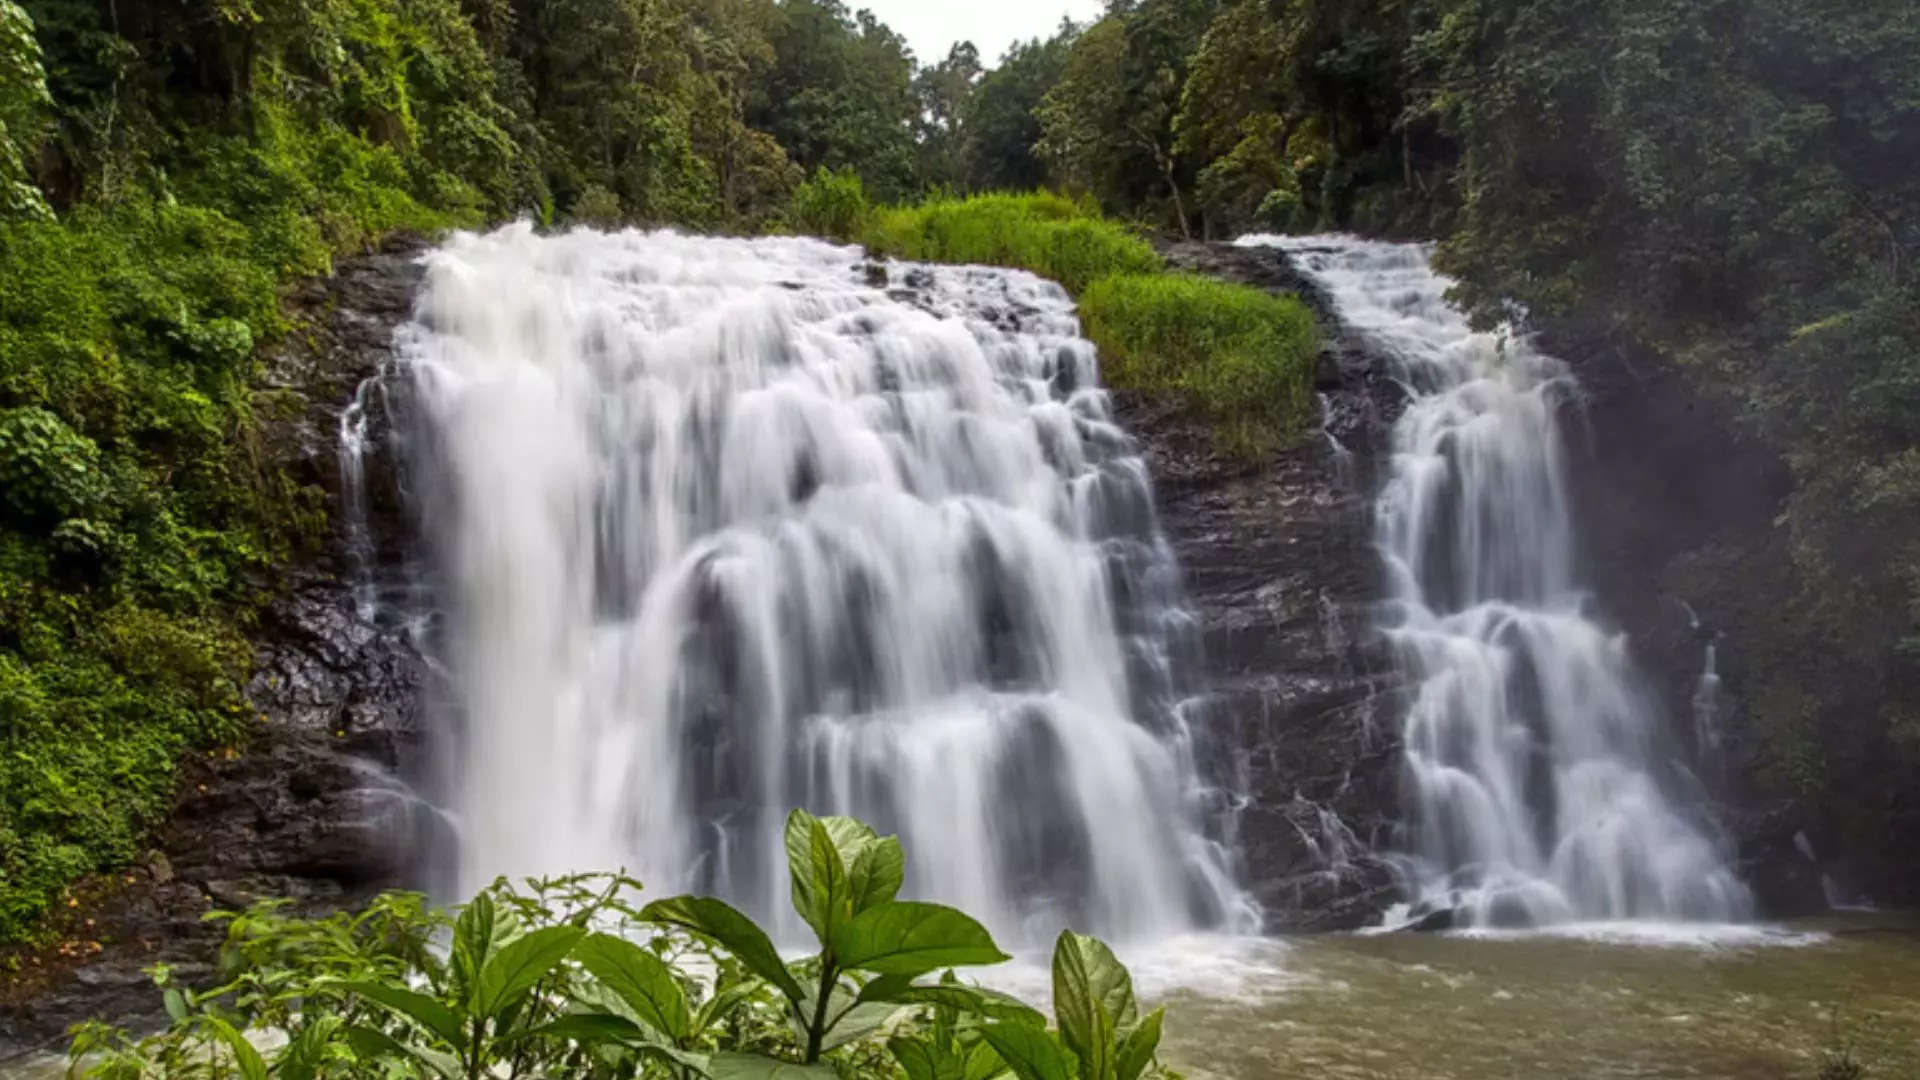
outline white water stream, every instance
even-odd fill
[[[1337,237],[1254,237],[1240,243],[1282,247],[1330,296],[1342,321],[1385,357],[1410,398],[1393,431],[1386,481],[1376,504],[1376,534],[1387,574],[1384,629],[1417,680],[1403,728],[1411,835],[1407,863],[1413,915],[1446,911],[1454,925],[1523,926],[1636,919],[1737,920],[1750,913],[1749,893],[1729,869],[1723,845],[1689,799],[1696,787],[1662,732],[1660,713],[1629,657],[1625,640],[1589,617],[1579,572],[1559,418],[1578,391],[1564,363],[1536,352],[1524,338],[1475,332],[1444,297],[1451,283],[1430,268],[1426,248]]]
[[[519,226],[455,238],[431,256],[414,329],[403,337],[424,431],[409,442],[448,610],[445,650],[460,697],[450,772],[461,833],[458,879],[468,889],[496,876],[627,866],[657,895],[688,889],[723,894],[794,935],[779,827],[790,807],[857,815],[903,838],[910,891],[961,905],[1017,944],[1070,924],[1121,938],[1151,938],[1197,926],[1256,926],[1205,806],[1221,805],[1196,773],[1174,655],[1190,626],[1142,461],[1108,414],[1092,351],[1059,287],[1015,270],[891,266],[893,294],[866,279],[857,250],[804,239],[737,240],[650,233],[539,235]]]

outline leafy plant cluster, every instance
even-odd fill
[[[898,900],[905,865],[899,843],[853,820],[794,812],[785,829],[794,907],[815,934],[817,951],[790,962],[751,919],[719,899],[683,895],[634,907],[640,883],[615,874],[530,882],[524,891],[499,881],[453,916],[429,907],[415,894],[387,894],[361,913],[316,921],[287,918],[270,904],[230,918],[221,985],[194,991],[157,972],[171,1026],[143,1040],[99,1023],[80,1028],[70,1050],[75,1074],[111,1080],[160,1076],[237,1078],[412,1077],[464,1080],[501,1076],[656,1077],[678,1080],[813,1080],[905,1077],[909,1080],[1131,1080],[1165,1074],[1155,1061],[1163,1013],[1140,1015],[1127,969],[1096,939],[1064,931],[1052,955],[1054,1021],[1006,994],[961,982],[951,969],[1005,961],[987,930],[961,912],[938,904]]]

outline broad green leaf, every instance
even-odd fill
[[[601,983],[620,997],[644,1022],[669,1039],[679,1042],[691,1033],[691,1019],[684,993],[673,973],[662,960],[631,942],[605,934],[595,934],[585,939],[575,950],[575,958]]]
[[[1003,1062],[1022,1080],[1074,1080],[1077,1075],[1077,1059],[1053,1034],[1043,1029],[1023,1024],[1002,1022],[987,1025],[983,1030],[987,1040]]]
[[[451,956],[453,969],[459,986],[465,989],[475,985],[478,973],[488,958],[494,945],[499,924],[497,908],[490,894],[481,891],[464,909],[456,921],[452,941]]]
[[[1136,1080],[1144,1071],[1153,1058],[1160,1040],[1164,1009],[1156,1008],[1124,1035],[1118,1052],[1115,1065],[1117,1080]]]
[[[863,987],[859,997],[860,1002],[886,1002],[900,1004],[918,1004],[943,1006],[967,1013],[979,1013],[983,1011],[984,997],[977,988],[953,984],[931,985],[915,985],[902,976],[882,976]]]
[[[872,828],[852,818],[837,816],[819,818],[797,809],[789,816],[785,837],[795,907],[825,944],[839,924],[873,906],[896,897],[904,876],[904,862],[897,837],[879,837]]]
[[[990,934],[978,922],[956,910],[941,905],[909,901],[890,901],[865,911],[835,931],[830,943],[835,959],[842,967],[884,974],[917,975],[944,967],[1000,963],[1010,958],[995,946]]]
[[[462,1071],[453,1056],[401,1043],[383,1031],[355,1024],[345,1029],[344,1035],[355,1052],[368,1059],[390,1056],[417,1061],[445,1080],[458,1080]]]
[[[1047,1027],[1047,1019],[1041,1012],[1012,995],[986,988],[976,988],[981,999],[980,1010],[991,1019],[1022,1023],[1042,1028]]]
[[[909,1080],[965,1080],[964,1062],[944,1047],[934,1045],[921,1039],[893,1038],[888,1043],[889,1050],[905,1072]]]
[[[163,1005],[169,1017],[176,1022],[181,1022],[187,1019],[188,1011],[184,996],[180,990],[176,988],[169,987],[163,993]]]
[[[1082,1080],[1104,1080],[1112,1072],[1115,1033],[1134,1023],[1136,1010],[1129,973],[1105,944],[1089,936],[1063,930],[1056,944],[1052,966],[1055,1016],[1063,1043],[1079,1058]]]
[[[339,1016],[330,1014],[318,1017],[302,1028],[276,1062],[280,1080],[312,1080],[318,1074],[327,1046],[339,1035],[346,1022]]]
[[[634,1022],[624,1017],[606,1013],[572,1013],[560,1017],[551,1022],[519,1032],[507,1037],[505,1041],[518,1041],[539,1038],[553,1038],[566,1039],[585,1044],[612,1042],[623,1044],[633,1044],[647,1041],[647,1032]]]
[[[242,1080],[267,1080],[268,1072],[264,1060],[256,1047],[240,1032],[223,1020],[216,1017],[209,1017],[207,1023],[226,1045],[231,1053]]]
[[[585,935],[584,929],[573,926],[555,926],[534,930],[502,946],[489,957],[481,969],[473,991],[471,1011],[474,1015],[491,1019],[518,1000],[563,961]]]
[[[851,864],[848,876],[851,910],[854,915],[895,899],[904,881],[904,855],[898,837],[888,836],[874,839],[861,848]]]
[[[451,1009],[436,999],[399,987],[372,981],[354,981],[340,984],[343,989],[358,994],[423,1027],[456,1050],[463,1048],[466,1040],[461,1021]]]
[[[884,1003],[854,1004],[838,1014],[832,1021],[821,1042],[821,1051],[828,1051],[858,1040],[878,1030],[899,1010],[898,1006]]]
[[[1007,1072],[1007,1066],[990,1042],[982,1038],[967,1050],[965,1059],[963,1080],[987,1080]]]
[[[818,1065],[808,1066],[759,1055],[729,1052],[712,1054],[706,1071],[713,1080],[839,1080],[838,1074],[832,1068]]]
[[[749,970],[773,983],[794,1003],[805,997],[805,992],[787,969],[767,935],[749,918],[718,898],[683,896],[650,903],[641,911],[641,919],[683,928],[715,941],[733,953]]]

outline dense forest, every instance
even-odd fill
[[[985,59],[972,44],[921,59],[871,14],[816,0],[0,0],[0,915],[0,940],[22,936],[71,879],[136,855],[184,752],[221,752],[245,740],[248,624],[283,560],[327,535],[320,495],[261,465],[257,422],[279,406],[257,379],[257,349],[286,332],[276,290],[395,230],[429,231],[527,216],[546,226],[625,223],[742,232],[813,230],[826,193],[850,190],[841,235],[873,205],[1008,189],[1061,188],[1148,232],[1190,237],[1330,229],[1433,239],[1467,306],[1489,321],[1522,311],[1677,363],[1792,466],[1776,537],[1723,555],[1722,577],[1775,580],[1794,602],[1752,665],[1759,782],[1878,815],[1895,793],[1832,793],[1834,756],[1873,763],[1872,777],[1912,776],[1920,757],[1920,292],[1920,9],[1903,0],[1111,0],[1103,17]],[[1893,705],[1830,730],[1802,676],[1838,665]]]

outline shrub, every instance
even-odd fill
[[[1220,447],[1239,456],[1256,456],[1297,438],[1312,420],[1312,379],[1317,357],[1317,338],[1311,313],[1296,298],[1272,296],[1262,290],[1188,275],[1133,275],[1112,275],[1095,282],[1081,297],[1081,314],[1089,337],[1098,345],[1108,385],[1129,390],[1177,394],[1212,425]]]
[[[858,239],[869,218],[870,206],[861,178],[851,169],[843,169],[836,172],[820,167],[812,178],[796,188],[789,202],[788,224],[798,232],[848,242]]]
[[[588,184],[575,200],[568,216],[573,223],[601,228],[616,228],[623,220],[622,206],[618,195],[606,187],[596,184]]]
[[[102,498],[104,491],[98,446],[47,410],[30,406],[0,411],[0,486],[8,513],[20,522],[53,524],[67,518],[86,515]]]
[[[863,238],[869,247],[881,254],[922,261],[989,264],[1022,268],[1052,279],[1076,294],[1101,277],[1116,273],[1152,273],[1164,265],[1149,244],[1119,223],[1100,217],[1096,207],[1051,192],[934,199],[917,206],[888,208],[876,213]]]
[[[451,1080],[492,1076],[796,1078],[988,1077],[1010,1070],[1023,1080],[1133,1080],[1164,1073],[1155,1061],[1163,1012],[1140,1015],[1129,973],[1102,942],[1073,932],[1061,933],[1053,957],[1054,1022],[1015,998],[959,982],[951,969],[1007,960],[983,926],[952,907],[897,899],[906,866],[899,843],[854,820],[793,812],[785,828],[794,906],[817,939],[814,954],[789,963],[754,921],[715,897],[680,896],[634,907],[640,883],[618,875],[586,875],[488,888],[455,916],[431,909],[416,894],[388,894],[361,913],[310,921],[285,917],[272,903],[228,919],[220,986],[196,990],[155,971],[171,1027],[145,1040],[98,1022],[80,1027],[70,1050],[75,1074],[100,1078],[423,1076]],[[279,1033],[285,1043],[263,1053],[247,1033]]]

